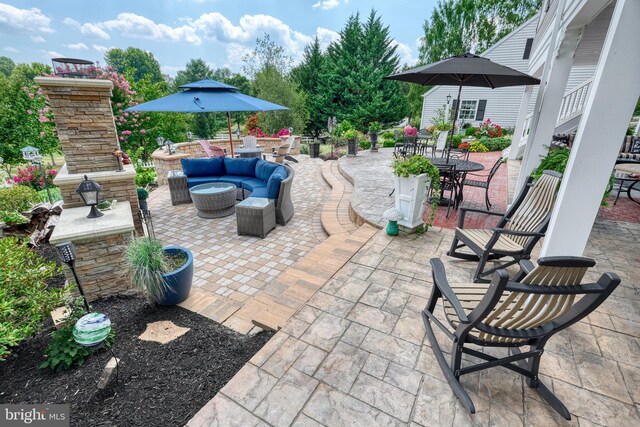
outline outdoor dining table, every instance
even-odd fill
[[[264,150],[263,148],[236,148],[234,152],[240,156],[238,157],[245,158],[260,157]]]

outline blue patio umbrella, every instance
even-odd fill
[[[207,79],[180,86],[183,91],[128,108],[126,112],[171,112],[194,113],[225,112],[228,120],[229,139],[231,148],[231,154],[233,157],[233,144],[231,127],[230,112],[246,112],[253,111],[257,112],[289,109],[286,107],[240,93],[236,87],[212,80]]]

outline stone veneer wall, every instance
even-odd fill
[[[81,173],[103,171],[113,171],[117,169],[117,160],[110,153],[119,146],[110,100],[113,84],[107,80],[75,79],[44,77],[38,77],[34,79],[48,97],[53,113],[58,135],[69,173]]]
[[[123,270],[122,260],[124,247],[133,236],[131,232],[96,238],[73,240],[77,255],[75,267],[88,300],[92,301],[104,297],[120,294],[131,289],[132,285]],[[74,279],[72,274],[68,268],[66,274],[69,281],[73,283]]]
[[[152,155],[156,167],[156,171],[158,178],[158,185],[167,185],[167,172],[173,170],[183,170],[180,161],[183,158],[198,158],[207,157],[198,140],[176,144],[174,146],[176,154],[168,155],[165,148],[157,149]],[[287,136],[279,138],[257,138],[257,144],[264,149],[264,154],[267,154],[267,158],[273,150],[286,143]],[[230,144],[228,140],[209,140],[210,145],[219,147],[226,150],[230,156]],[[295,136],[295,142],[290,154],[296,155],[300,153],[301,136]],[[233,140],[234,148],[238,148],[242,146],[243,140]]]

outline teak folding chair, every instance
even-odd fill
[[[440,259],[430,259],[434,283],[430,299],[422,315],[428,338],[437,361],[454,393],[470,413],[475,413],[475,407],[470,397],[459,382],[462,375],[498,366],[502,366],[527,378],[529,387],[535,388],[545,401],[566,419],[570,420],[570,413],[562,403],[540,380],[538,371],[546,342],[556,333],[581,320],[594,310],[610,295],[620,282],[620,278],[614,273],[604,273],[596,283],[581,283],[588,268],[596,265],[592,259],[578,257],[551,257],[539,259],[537,268],[528,260],[521,260],[520,281],[510,281],[506,270],[497,270],[490,284],[454,284],[447,281],[444,266]],[[434,334],[432,323],[439,327],[453,342],[449,365]],[[500,358],[469,348],[468,344],[489,347],[506,347],[507,356]],[[439,298],[443,301],[445,316],[451,329],[433,315]],[[480,363],[462,367],[462,353],[484,360]],[[528,351],[521,351],[519,347],[529,346]]]
[[[489,281],[483,278],[500,269],[515,264],[521,259],[529,259],[532,249],[546,231],[561,179],[562,175],[557,172],[545,170],[538,180],[534,181],[529,177],[521,192],[506,213],[501,213],[478,209],[460,207],[458,225],[448,256],[479,262],[473,278],[474,282]],[[464,224],[466,212],[475,212],[502,217],[494,228],[488,229],[465,229]],[[487,261],[510,256],[510,261],[485,271]],[[458,251],[465,246],[474,253],[471,254]]]
[[[205,153],[209,158],[218,157],[222,157],[226,156],[226,152],[222,148],[215,146],[211,146],[209,142],[205,140],[198,140],[199,143],[203,149]]]

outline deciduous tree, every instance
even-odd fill
[[[151,82],[159,82],[164,80],[161,72],[160,65],[152,53],[133,47],[129,47],[124,50],[117,48],[110,49],[105,54],[105,60],[108,66],[113,68],[123,75],[128,74],[136,81],[148,76]]]

